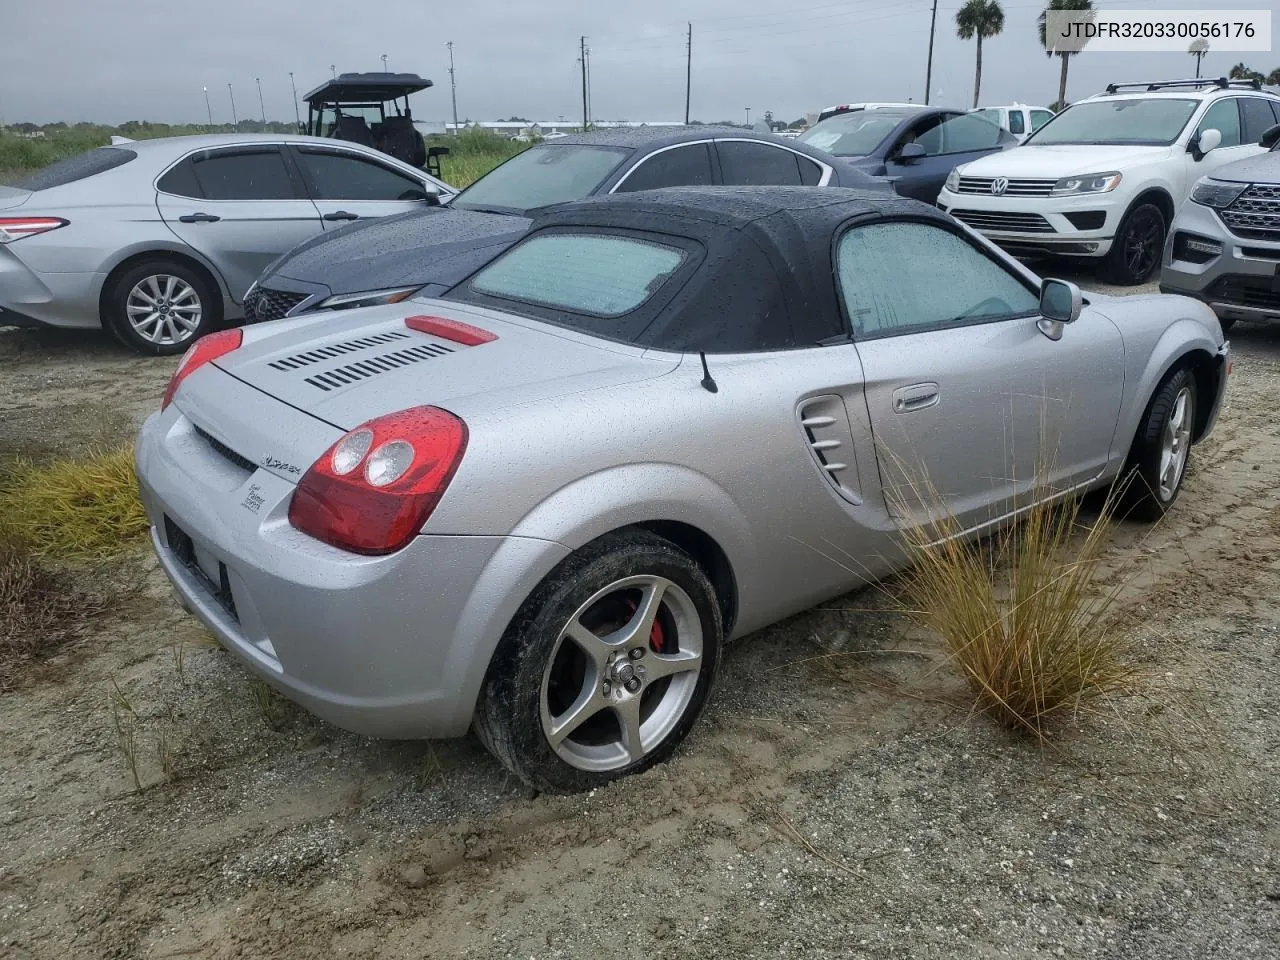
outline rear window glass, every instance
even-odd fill
[[[636,310],[663,286],[685,259],[685,251],[653,242],[607,235],[553,234],[531,238],[477,274],[470,285],[476,293],[599,317],[618,317]]]
[[[38,191],[67,184],[105,172],[135,159],[137,155],[135,151],[114,147],[101,147],[57,161],[29,176],[15,182],[13,186],[32,191]]]

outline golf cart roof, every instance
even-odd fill
[[[410,73],[371,72],[367,73],[344,73],[328,81],[306,94],[302,99],[314,106],[326,103],[368,103],[389,101],[434,86],[432,81]]]

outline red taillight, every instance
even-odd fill
[[[7,243],[26,237],[57,229],[68,224],[67,220],[54,217],[0,217],[0,243]]]
[[[417,315],[405,318],[405,325],[410,329],[469,346],[475,346],[496,340],[497,335],[487,330],[459,321],[435,316]]]
[[[243,333],[239,328],[219,332],[202,337],[193,344],[184,355],[173,375],[164,394],[161,410],[167,408],[181,383],[200,367],[240,347],[242,343]]]
[[[369,555],[391,554],[409,543],[428,519],[451,480],[466,449],[468,433],[465,423],[452,413],[433,406],[422,406],[376,418],[345,434],[306,472],[294,493],[288,513],[291,526],[319,540],[348,551]]]

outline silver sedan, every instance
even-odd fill
[[[833,188],[681,188],[570,203],[540,215],[527,237],[442,297],[267,323],[212,335],[194,345],[137,444],[137,468],[159,558],[183,603],[254,671],[317,714],[353,731],[396,738],[457,736],[471,728],[518,776],[544,790],[576,790],[643,769],[669,755],[694,724],[716,673],[724,643],[860,585],[903,564],[903,532],[935,521],[939,507],[974,535],[1012,519],[1038,489],[1084,492],[1132,471],[1135,512],[1157,518],[1176,501],[1192,445],[1211,430],[1227,383],[1229,348],[1210,309],[1188,298],[1082,296],[1072,284],[1037,277],[942,212],[914,201]],[[923,473],[937,497],[901,482]]]
[[[264,135],[223,135],[169,138],[113,144],[57,162],[13,186],[0,186],[0,325],[46,325],[60,327],[106,327],[128,346],[151,355],[181,353],[197,338],[227,320],[239,319],[246,290],[269,263],[303,240],[357,219],[408,212],[455,192],[441,181],[372,149],[320,138]]]

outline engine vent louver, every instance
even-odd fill
[[[861,504],[862,499],[857,489],[858,477],[850,423],[841,397],[831,395],[810,398],[800,403],[797,409],[798,419],[814,461],[841,497],[853,504]]]
[[[329,345],[270,362],[267,366],[280,371],[291,371],[328,360],[334,359],[369,348],[381,346],[400,340],[412,338],[410,333],[399,331],[390,331],[344,342]]]
[[[334,390],[412,364],[453,353],[452,348],[436,343],[429,343],[405,348],[401,350],[369,357],[338,367],[315,373],[306,378],[305,382],[324,391]]]

